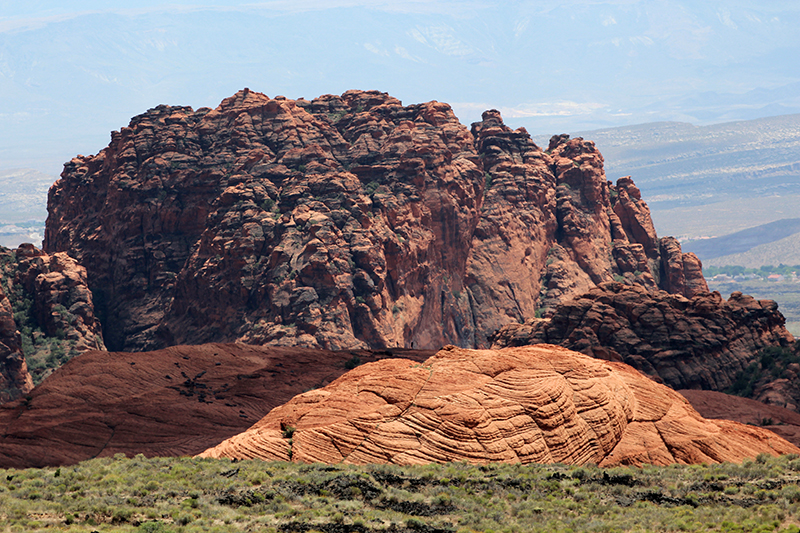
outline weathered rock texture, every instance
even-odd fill
[[[602,157],[590,141],[555,137],[546,151],[536,146],[524,130],[511,131],[492,110],[468,131],[445,103],[433,102],[408,106],[384,93],[355,91],[295,101],[244,90],[223,101],[217,109],[160,106],[132,119],[100,154],[72,159],[49,194],[45,249],[51,253],[65,251],[85,265],[108,346],[116,350],[143,350],[174,344],[237,340],[255,344],[282,344],[333,349],[401,347],[487,346],[487,337],[500,326],[549,312],[555,304],[615,277],[653,289],[659,287],[690,296],[705,287],[696,258],[680,252],[677,242],[657,239],[648,210],[631,180],[625,177],[613,185],[605,180]]]
[[[231,438],[200,455],[206,457],[257,458],[300,462],[408,464],[449,461],[596,464],[603,465],[737,462],[760,453],[796,453],[799,449],[769,431],[732,422],[704,420],[680,394],[643,376],[626,364],[600,361],[553,345],[474,351],[449,346],[421,364],[407,360],[387,360],[357,368],[321,390],[308,391],[271,412],[246,432]]]
[[[94,314],[92,295],[87,285],[86,270],[67,254],[62,252],[48,255],[29,244],[24,244],[15,250],[0,249],[2,280],[0,291],[0,371],[0,401],[8,401],[28,392],[54,368],[70,357],[87,350],[104,348],[100,322]],[[27,351],[28,358],[35,366],[28,365],[22,351]]]
[[[499,330],[493,338],[493,348],[544,343],[555,344],[605,360],[622,361],[675,389],[706,389],[724,391],[733,385],[738,375],[758,359],[760,350],[767,347],[790,347],[795,339],[785,328],[785,318],[778,312],[776,303],[769,300],[757,301],[749,296],[734,292],[726,302],[718,292],[704,292],[690,298],[661,291],[650,291],[640,286],[611,282],[601,284],[573,300],[558,306],[551,319],[531,319],[522,324],[510,324]]]
[[[239,344],[210,344],[199,346],[174,347],[154,352],[122,353],[91,351],[71,360],[28,394],[29,398],[0,406],[0,468],[25,468],[72,464],[95,457],[123,453],[130,457],[140,453],[149,456],[172,456],[193,455],[245,430],[274,408],[304,391],[329,384],[359,360],[365,363],[392,356],[392,352],[330,352],[297,348],[248,346]],[[402,357],[423,361],[434,353],[398,350]]]

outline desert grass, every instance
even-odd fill
[[[5,532],[212,532],[262,531],[267,532],[412,532],[445,533],[719,531],[800,533],[800,459],[796,455],[774,458],[763,455],[752,461],[736,464],[602,469],[594,466],[488,464],[483,466],[455,463],[405,467],[390,465],[355,466],[177,458],[129,458],[119,455],[56,468],[0,470],[0,531]]]

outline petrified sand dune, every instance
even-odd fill
[[[499,350],[469,350],[448,346],[423,363],[400,359],[386,360],[358,367],[322,389],[307,392],[274,409],[249,430],[205,451],[201,456],[334,463],[388,463],[407,464],[448,461],[595,464],[603,466],[634,464],[708,463],[741,460],[761,453],[778,454],[800,452],[798,448],[769,431],[733,422],[703,419],[680,394],[656,383],[625,364],[596,360],[560,347],[541,345]]]

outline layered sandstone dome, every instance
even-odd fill
[[[196,346],[179,346],[151,352],[129,353],[90,351],[69,361],[21,399],[0,406],[0,468],[28,468],[71,464],[97,457],[109,457],[116,454],[156,456],[178,456],[195,455],[227,438],[246,430],[271,410],[310,388],[327,385],[347,371],[347,367],[360,362],[366,363],[393,356],[394,350],[381,352],[335,352],[299,348],[250,346],[241,344],[207,344]],[[434,353],[400,349],[403,358],[423,361]]]
[[[322,389],[306,392],[273,410],[250,429],[204,452],[201,456],[332,463],[385,463],[408,464],[449,461],[595,464],[603,465],[735,462],[762,453],[774,454],[797,453],[799,449],[769,431],[728,421],[703,419],[681,395],[648,379],[627,365],[598,360],[555,346],[543,345],[529,347],[471,351],[448,346],[423,363],[406,360],[386,360],[359,367]]]

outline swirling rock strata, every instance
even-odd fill
[[[175,344],[226,341],[336,349],[401,347],[488,346],[487,337],[500,326],[549,312],[556,304],[614,277],[654,288],[680,278],[684,254],[670,248],[669,269],[640,193],[627,177],[613,185],[605,180],[602,157],[592,142],[560,136],[542,151],[523,129],[510,131],[496,111],[489,111],[468,131],[445,103],[433,102],[407,106],[385,93],[354,91],[307,100],[291,100],[244,90],[223,101],[217,109],[159,106],[131,120],[98,155],[74,157],[49,193],[45,250],[68,253],[86,267],[108,347],[132,352]],[[670,291],[694,291],[704,283],[699,271],[684,271],[684,284],[670,282]]]
[[[709,463],[740,460],[762,453],[794,453],[799,449],[769,431],[727,421],[704,420],[682,396],[666,387],[655,383],[627,365],[597,360],[553,345],[473,351],[448,346],[422,364],[406,360],[386,360],[355,369],[323,389],[306,392],[275,409],[248,430],[202,453],[203,457],[255,458],[301,462],[410,464],[453,461],[587,464],[591,462],[604,466],[635,464]]]
[[[533,319],[521,324],[509,324],[498,331],[493,338],[493,348],[543,343],[559,345],[597,358],[624,362],[675,389],[702,389],[724,391],[734,384],[737,375],[758,359],[760,350],[769,346],[790,347],[794,339],[785,327],[785,318],[778,312],[776,303],[769,300],[758,300],[735,291],[726,302],[718,292],[704,292],[690,298],[661,291],[649,291],[639,286],[611,282],[601,284],[573,300],[558,306],[550,319]]]

